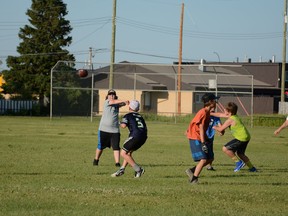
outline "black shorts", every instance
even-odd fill
[[[128,137],[130,138],[126,139],[123,145],[122,149],[126,152],[130,152],[138,150],[146,141],[147,139],[147,137]]]
[[[249,142],[250,141],[240,141],[236,139],[234,139],[232,140],[225,145],[225,147],[229,150],[233,151],[235,154],[235,152],[239,154],[245,154],[246,149]]]
[[[120,133],[112,133],[100,131],[98,131],[98,144],[97,148],[101,150],[102,150],[108,147],[109,148],[111,148],[111,145],[113,150],[120,150]]]

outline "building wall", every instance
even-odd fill
[[[119,100],[130,100],[137,99],[141,104],[141,112],[155,113],[161,115],[168,115],[168,116],[177,114],[177,106],[178,108],[177,99],[178,95],[176,91],[165,92],[167,91],[159,92],[148,92],[149,98],[146,92],[140,91],[115,90]],[[181,114],[191,114],[193,109],[193,92],[181,92]],[[99,90],[99,114],[102,114],[104,102],[107,95],[107,90]],[[129,111],[128,106],[120,108],[120,113],[124,113]]]

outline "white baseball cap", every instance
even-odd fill
[[[139,101],[135,100],[131,100],[129,103],[129,106],[132,110],[137,111],[139,110],[140,105]]]

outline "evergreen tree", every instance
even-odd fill
[[[18,95],[23,99],[31,99],[36,96],[39,97],[39,103],[43,106],[45,96],[49,97],[50,93],[50,72],[52,67],[60,60],[74,61],[76,59],[64,48],[71,44],[72,38],[69,34],[72,29],[69,21],[65,19],[67,12],[66,4],[64,4],[62,0],[32,0],[31,8],[27,10],[26,14],[29,18],[30,25],[26,25],[20,29],[18,36],[22,40],[17,48],[17,51],[20,55],[16,57],[14,56],[8,56],[7,61],[7,65],[10,70],[7,70],[3,72],[6,83],[3,87],[5,93],[14,94]]]

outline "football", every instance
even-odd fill
[[[78,72],[79,77],[83,78],[87,76],[88,76],[88,71],[84,69],[79,69]]]

